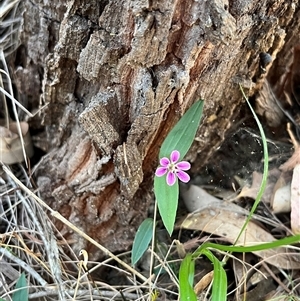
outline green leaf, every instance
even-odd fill
[[[152,238],[153,230],[153,219],[149,218],[146,218],[139,227],[137,231],[136,235],[134,239],[131,256],[131,260],[133,265],[137,263],[138,261],[143,255],[147,249]]]
[[[169,234],[171,237],[174,227],[175,221],[178,203],[179,189],[178,180],[176,180],[176,183],[172,186],[167,185],[165,176],[159,177],[155,176],[154,181],[154,188],[155,196],[157,201],[158,207],[163,223]]]
[[[28,299],[28,294],[27,283],[24,272],[22,273],[19,278],[16,284],[15,289],[19,289],[13,293],[12,298],[13,301],[27,301]]]
[[[226,301],[227,289],[227,276],[222,264],[212,253],[212,252],[207,249],[204,249],[202,253],[207,256],[212,263],[213,264],[214,272],[213,282],[212,293],[212,301]]]
[[[242,228],[239,233],[238,237],[236,239],[235,244],[241,236],[242,234],[245,230],[250,220],[252,219],[253,215],[257,208],[260,202],[266,188],[268,175],[268,161],[269,163],[268,149],[267,140],[261,123],[244,92],[242,87],[240,84],[240,88],[244,98],[245,99],[258,126],[260,133],[262,141],[263,147],[264,160],[263,169],[263,174],[261,183],[257,196],[248,216]]]
[[[273,249],[279,247],[287,245],[295,244],[300,242],[300,235],[294,235],[296,236],[291,236],[276,240],[272,242],[259,244],[251,246],[235,246],[231,245],[231,246],[222,245],[214,243],[206,242],[204,243],[195,250],[192,257],[196,258],[202,254],[204,249],[208,249],[209,248],[219,250],[221,251],[234,252],[244,253],[260,251],[269,249]]]
[[[186,154],[191,146],[196,134],[202,115],[204,101],[198,101],[192,105],[169,133],[165,139],[160,149],[159,158],[166,157],[170,157],[171,152],[174,150],[178,150],[180,153],[180,159],[182,159]]]
[[[184,157],[189,149],[195,137],[201,119],[203,108],[203,101],[198,101],[192,105],[190,109],[186,112],[167,136],[161,147],[159,157],[170,157],[171,152],[177,149],[180,153],[180,160]],[[155,177],[154,182],[154,190],[158,205],[158,208],[164,225],[170,235],[172,234],[174,227],[178,202],[179,189],[178,184],[178,179],[173,186],[167,185],[165,176],[161,177]]]
[[[179,280],[180,300],[183,301],[197,301],[197,298],[195,293],[193,289],[194,275],[194,268],[195,264],[191,254],[187,254],[187,255],[183,260],[180,267],[179,274]]]

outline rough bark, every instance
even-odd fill
[[[68,1],[34,1],[26,1],[21,45],[17,54],[15,75],[18,90],[28,97],[31,108],[37,108],[40,98],[47,107],[30,122],[33,129],[45,129],[42,133],[34,136],[35,144],[47,152],[38,166],[37,181],[41,194],[50,205],[87,233],[113,251],[125,249],[130,245],[137,227],[146,214],[153,197],[151,187],[159,148],[166,135],[180,117],[193,102],[201,98],[205,100],[204,117],[195,142],[187,158],[194,162],[194,172],[205,164],[223,140],[243,101],[239,89],[240,83],[251,96],[261,87],[265,75],[261,72],[259,54],[264,51],[275,58],[279,51],[287,58],[292,38],[299,36],[299,0],[260,1],[256,0],[202,1],[169,0],[163,1],[131,0],[109,1],[78,0]],[[63,234],[78,241],[74,246],[75,251],[85,247],[95,258],[101,256],[63,226],[58,225]]]

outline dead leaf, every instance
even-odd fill
[[[213,270],[202,277],[197,283],[194,288],[195,293],[198,295],[207,288],[212,281],[214,273]]]
[[[286,162],[280,166],[280,171],[281,169],[284,173],[285,172],[295,169],[293,168],[298,164],[300,164],[300,145],[297,140],[291,129],[291,125],[289,122],[287,125],[287,130],[288,132],[294,147],[294,152],[292,156]]]
[[[240,230],[243,226],[246,220],[246,216],[245,214],[246,210],[234,204],[222,201],[221,200],[210,203],[204,200],[203,205],[199,210],[187,216],[181,223],[181,227],[185,229],[203,231],[226,238],[227,242],[234,243],[239,234]],[[282,247],[274,249],[252,252],[267,262],[280,268],[287,269],[300,269],[300,261],[295,261],[295,259],[288,254],[286,248]],[[267,232],[255,223],[250,221],[245,231],[239,239],[236,245],[241,245],[246,246],[275,241],[276,240],[271,234]]]
[[[300,147],[297,147],[294,152],[290,159],[289,160],[280,166],[280,170],[283,170],[281,171],[286,172],[293,169],[297,164],[300,164]]]
[[[177,252],[180,258],[184,258],[186,255],[185,247],[184,246],[179,240],[176,240],[174,241],[176,246]]]
[[[193,212],[200,209],[200,208],[204,207],[209,203],[211,204],[215,202],[219,202],[221,200],[213,196],[208,193],[203,189],[202,188],[195,185],[181,185],[180,188],[180,193],[186,207],[189,212]]]
[[[252,183],[251,187],[245,186],[242,189],[240,193],[236,198],[247,197],[254,199],[256,199],[257,196],[262,182],[262,174],[258,172],[254,171],[252,175]],[[272,198],[273,190],[279,176],[279,171],[280,170],[274,169],[269,172],[266,188],[262,197],[261,201],[262,201],[266,203],[270,203]]]
[[[4,127],[0,126],[0,155],[1,161],[5,164],[12,164],[24,161],[23,151],[22,146],[21,140],[18,135],[17,124],[14,122],[9,124],[9,129]],[[25,122],[20,122],[20,125],[23,137],[25,150],[27,157],[31,157],[33,154],[33,147],[31,141],[29,130],[29,125]]]
[[[279,213],[290,212],[290,206],[291,208],[290,201],[290,176],[289,176],[285,173],[281,173],[273,189],[273,193],[270,204],[274,214]]]
[[[275,192],[271,202],[272,210],[274,214],[290,212],[291,210],[291,185],[290,183],[286,185],[277,189]]]
[[[291,188],[291,228],[293,233],[296,234],[300,234],[300,164],[298,164],[294,167]]]
[[[253,289],[244,294],[244,293],[237,297],[239,298],[236,299],[241,300],[253,301],[262,300],[270,300],[265,298],[266,295],[276,288],[276,286],[272,278],[267,278],[269,279],[264,279],[259,282]]]

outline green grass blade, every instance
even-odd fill
[[[262,197],[265,190],[267,184],[268,170],[268,161],[269,159],[268,154],[268,150],[267,141],[262,125],[259,120],[256,114],[244,92],[241,86],[240,84],[240,88],[244,98],[246,101],[251,111],[258,126],[262,140],[263,148],[264,159],[263,172],[262,180],[257,196],[249,214],[237,238],[236,239],[236,243],[240,237],[245,230],[255,211]]]
[[[199,247],[197,249],[193,254],[193,258],[196,258],[202,254],[204,249],[210,248],[218,250],[232,252],[245,253],[258,251],[280,247],[298,243],[300,242],[300,235],[294,235],[296,236],[292,236],[280,239],[272,242],[254,245],[252,246],[227,246],[208,242],[204,243]]]
[[[187,255],[183,260],[180,267],[179,274],[179,280],[180,300],[183,301],[197,301],[197,298],[195,293],[193,289],[194,273],[194,261],[191,254],[187,254]]]
[[[208,259],[212,262],[214,271],[213,283],[212,292],[212,301],[226,301],[227,289],[227,276],[222,263],[208,250],[206,249],[201,253],[208,257]]]
[[[179,190],[178,179],[173,186],[166,185],[166,177],[159,177],[155,176],[154,181],[154,188],[155,196],[157,201],[158,207],[163,223],[169,234],[171,237],[174,227],[175,221],[178,203]]]
[[[159,158],[166,157],[170,157],[171,152],[174,150],[178,150],[180,153],[180,160],[185,156],[194,140],[197,130],[199,126],[202,115],[204,102],[200,100],[193,104],[181,118],[171,131],[169,133],[165,139],[160,149]]]
[[[131,257],[131,261],[134,266],[143,255],[147,249],[149,245],[152,238],[153,232],[153,219],[149,218],[146,218],[139,227],[135,236],[132,249]]]
[[[18,289],[18,290],[13,293],[12,298],[13,301],[27,301],[28,299],[28,294],[27,283],[24,272],[22,273],[19,278],[16,284],[15,288]]]

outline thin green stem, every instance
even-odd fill
[[[245,230],[255,211],[262,197],[266,187],[268,174],[268,149],[266,137],[261,123],[260,122],[255,112],[250,103],[241,86],[240,84],[240,87],[242,94],[248,105],[251,111],[258,126],[262,140],[263,147],[264,161],[263,170],[263,174],[261,183],[257,196],[249,214],[239,234],[234,243],[234,245],[235,245]]]

